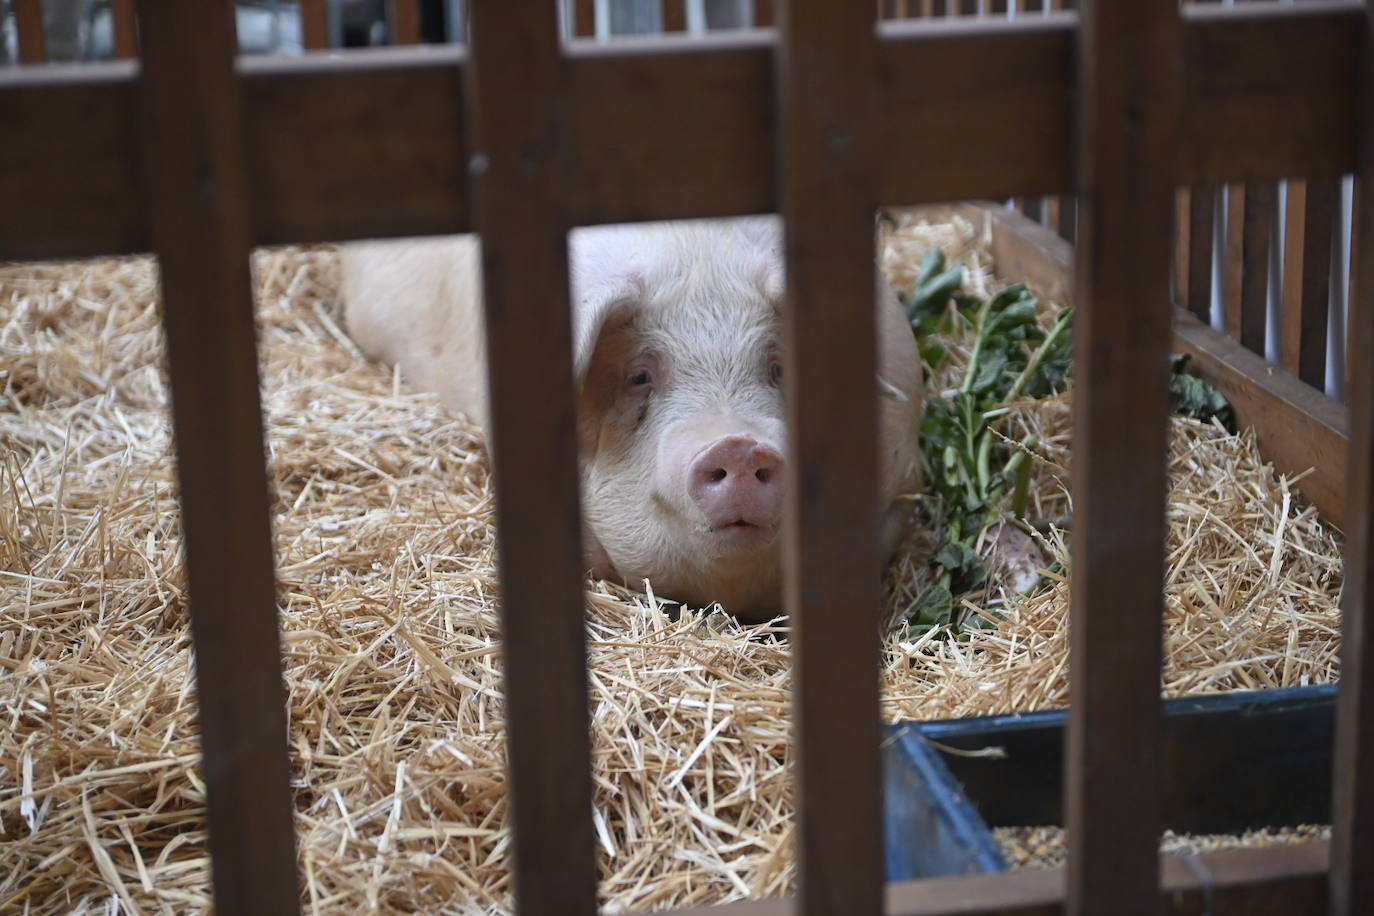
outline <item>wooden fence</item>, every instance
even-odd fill
[[[35,259],[153,251],[159,257],[179,466],[217,910],[223,914],[293,913],[299,905],[248,254],[254,245],[472,231],[483,234],[506,674],[516,902],[521,913],[590,913],[596,910],[565,234],[576,224],[780,211],[786,219],[789,448],[788,606],[795,616],[799,900],[732,904],[724,913],[1051,913],[1374,913],[1374,679],[1369,621],[1374,593],[1374,227],[1369,207],[1359,213],[1352,329],[1344,639],[1332,843],[1212,854],[1192,864],[1160,860],[1160,659],[1170,296],[1175,188],[1244,185],[1243,220],[1263,211],[1269,182],[1305,178],[1290,218],[1310,233],[1338,176],[1374,177],[1374,26],[1365,4],[1344,0],[1219,8],[1084,0],[1079,11],[1009,19],[875,23],[874,4],[803,0],[766,5],[780,27],[712,38],[560,43],[555,3],[473,3],[471,48],[238,61],[229,3],[139,0],[139,62],[0,71],[0,259]],[[872,212],[878,204],[1071,194],[1078,200],[1071,718],[1065,779],[1071,856],[1066,871],[955,878],[882,888],[879,819],[873,401]],[[1301,307],[1283,328],[1299,373],[1316,318]],[[42,56],[29,32],[37,3],[15,2],[28,61]],[[319,0],[304,2],[306,43],[320,45]],[[132,55],[132,17],[116,15],[121,49]],[[1256,322],[1242,289],[1238,322],[1243,339]]]

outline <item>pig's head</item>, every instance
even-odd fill
[[[636,584],[647,577],[662,596],[697,604],[719,601],[731,612],[750,618],[777,612],[785,442],[779,345],[781,266],[775,225],[761,221],[737,226],[711,224],[581,230],[573,251],[582,472],[589,558],[597,575]]]

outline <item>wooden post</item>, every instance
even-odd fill
[[[227,3],[187,3],[182,0],[141,0],[138,10],[143,39],[140,85],[140,140],[147,223],[160,271],[193,639],[216,911],[223,916],[298,912],[287,743],[268,488],[259,396],[253,299],[249,268],[250,242],[239,87],[233,68],[235,40],[232,6]]]
[[[813,0],[794,0],[783,7],[781,43],[777,52],[779,197],[786,226],[785,368],[788,432],[785,604],[793,624],[793,709],[799,792],[797,845],[801,914],[866,916],[882,912],[883,855],[879,787],[879,593],[874,298],[876,293],[874,215],[877,206],[878,124],[877,62],[873,5]]]
[[[411,45],[420,43],[420,26],[418,0],[389,0],[391,44],[396,45]]]
[[[328,20],[325,0],[300,0],[300,8],[302,43],[305,50],[320,50],[328,47]]]
[[[1067,914],[1158,913],[1158,844],[1161,831],[1161,661],[1170,318],[1169,265],[1177,141],[1179,14],[1174,2],[1125,3],[1095,0],[1082,3],[1079,43],[1079,195],[1081,227],[1076,278],[1077,299],[1073,487],[1075,518],[1072,548],[1070,714],[1066,753],[1066,819],[1069,841]]]
[[[568,139],[565,112],[567,88],[555,4],[479,2],[472,7],[470,69],[465,79],[468,123],[472,130],[470,168],[474,223],[482,238],[482,264],[487,331],[491,453],[496,491],[497,546],[503,631],[509,785],[513,808],[515,901],[520,914],[595,914],[596,907],[584,628],[584,567],[581,549],[567,242]]]
[[[1275,211],[1276,185],[1272,182],[1253,182],[1246,185],[1241,246],[1241,344],[1262,357],[1266,353],[1271,230]]]
[[[1349,395],[1351,430],[1347,490],[1345,571],[1341,631],[1341,671],[1334,754],[1334,779],[1330,895],[1332,916],[1354,916],[1374,912],[1374,757],[1374,207],[1357,207],[1351,261],[1357,285],[1352,284],[1348,333],[1356,359],[1351,360]],[[1362,26],[1362,58],[1357,181],[1368,186],[1374,175],[1374,24],[1367,14]]]
[[[1214,216],[1217,198],[1214,188],[1206,186],[1195,186],[1190,189],[1188,216],[1188,273],[1187,308],[1202,321],[1210,325],[1212,307],[1214,236]]]
[[[110,6],[115,54],[118,59],[129,59],[138,56],[138,44],[137,21],[134,11],[134,0],[110,0]]]

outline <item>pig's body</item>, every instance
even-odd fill
[[[578,229],[571,235],[570,254],[584,508],[589,565],[597,575],[636,584],[648,577],[658,594],[694,604],[715,602],[748,619],[781,612],[779,543],[785,445],[778,310],[782,286],[781,233],[777,219],[759,219]],[[409,381],[484,424],[486,416],[479,250],[475,237],[358,244],[344,249],[343,289],[350,331],[366,352],[398,366]],[[900,498],[918,485],[917,435],[921,374],[912,333],[893,293],[882,283],[876,314],[879,333],[880,497],[888,512],[883,548],[889,553],[910,514]]]

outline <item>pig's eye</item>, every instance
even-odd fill
[[[783,372],[782,365],[778,362],[773,362],[770,366],[770,373],[771,381],[776,385],[781,383]]]
[[[628,380],[630,385],[635,387],[649,385],[653,379],[648,369],[638,369],[631,373]]]

